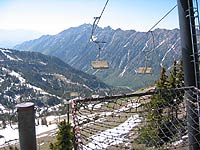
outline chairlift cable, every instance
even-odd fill
[[[154,52],[155,47],[155,43],[153,31],[150,31],[152,37],[153,47],[153,49],[151,46],[150,50],[146,51],[145,56],[145,68],[147,68],[148,56],[153,50]]]
[[[98,24],[102,16],[109,1],[110,0],[107,0],[105,4],[99,17],[94,17],[95,21],[93,23],[92,27],[92,31],[88,41],[85,46],[84,50],[87,49],[88,46],[90,42],[90,40],[93,40],[92,37],[94,33],[94,31],[95,31]],[[75,63],[76,64],[81,61],[81,60],[87,56],[87,54],[84,55],[79,59],[80,60]],[[96,19],[97,18],[99,19]]]
[[[148,34],[150,31],[151,33],[153,29],[163,20],[177,7],[177,4],[171,8],[163,17],[159,20],[147,31],[145,35],[144,35],[138,39],[135,43],[136,44],[140,42],[140,41],[144,39],[145,36],[146,38],[146,34]],[[153,37],[154,49],[155,51],[155,45],[154,36],[152,35]],[[137,34],[133,37],[136,37],[139,33],[138,31]],[[140,53],[137,55],[141,55],[141,51]]]
[[[96,44],[97,44],[98,48],[98,54],[97,59],[96,61],[92,61],[91,63],[91,67],[92,65],[93,69],[108,69],[109,67],[108,62],[104,60],[104,61],[101,60],[100,57],[101,59],[100,53],[101,55],[101,44],[105,43],[107,42],[101,41],[97,41],[97,40],[93,38],[93,35],[97,27],[100,20],[107,5],[109,1],[110,0],[107,0],[99,17],[94,17],[94,21],[92,27],[92,31],[91,33],[90,40]]]
[[[177,7],[177,4],[167,12],[163,17],[150,28],[148,32],[149,32],[154,28],[166,17]]]
[[[146,33],[146,34],[152,31],[152,29],[153,29],[163,20],[177,7],[177,4],[167,12],[164,16],[151,27]],[[144,36],[147,36],[145,35],[143,36],[137,40],[139,41],[135,42],[137,43],[144,38]]]
[[[136,44],[141,40],[145,37],[144,36],[146,36],[146,34],[148,34],[150,32],[152,33],[154,48],[155,50],[155,45],[154,36],[152,32],[152,28],[153,29],[166,17],[177,7],[177,3],[173,8],[168,11],[161,19],[157,22],[148,30],[145,35],[140,38],[138,40],[136,43]],[[139,32],[134,36],[136,37]]]
[[[91,40],[93,40],[92,37],[94,33],[94,31],[95,31],[102,16],[107,5],[109,1],[110,0],[107,0],[100,15],[99,17],[94,17],[94,19],[95,19],[93,23],[91,37],[90,36]]]
[[[151,27],[146,33],[146,34],[144,35],[136,41],[135,44],[136,44],[144,38],[144,36],[146,36],[147,33],[151,32],[152,30],[153,29],[163,20],[177,7],[177,4],[169,10],[164,16]],[[92,27],[92,33],[89,40],[86,45],[84,49],[86,49],[88,46],[90,42],[91,39],[92,41],[91,37],[93,36],[94,32],[95,31],[97,26],[95,26],[96,25],[98,25],[98,24],[100,20],[100,19],[97,21],[98,20],[94,21],[94,22]],[[100,16],[99,16],[101,19],[101,15],[102,16],[105,9],[109,1],[110,0],[107,0],[103,9]],[[88,55],[85,55],[83,56],[78,60],[81,60],[87,56]],[[137,32],[135,36],[133,37],[136,37],[137,36],[139,32]],[[155,50],[155,46],[154,44],[154,48]],[[74,63],[76,64],[79,62]],[[94,25],[94,23],[96,24]]]
[[[154,35],[153,31],[150,31],[151,35],[152,35],[153,45],[153,51],[155,48],[155,42]],[[150,50],[150,52],[151,52],[151,51]]]

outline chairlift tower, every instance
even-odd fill
[[[197,88],[199,88],[199,70],[198,55],[196,30],[194,10],[193,6],[193,2],[198,1],[196,0],[177,0],[178,5],[179,21],[180,28],[181,44],[182,55],[184,72],[184,83],[186,87],[193,86]],[[188,101],[187,102],[187,115],[188,125],[187,123],[188,128],[189,150],[195,150],[200,149],[200,146],[198,142],[200,141],[200,137],[199,118],[199,107],[197,111],[195,104],[196,103],[200,104],[199,103],[199,98],[197,97],[191,100],[192,99],[188,96],[194,94],[190,92],[187,93],[185,93],[186,100],[187,99],[188,99],[192,101],[192,103]]]

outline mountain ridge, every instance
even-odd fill
[[[56,56],[66,62],[70,65],[85,72],[96,75],[104,81],[109,84],[116,86],[127,86],[131,88],[136,89],[143,87],[152,83],[159,78],[159,73],[162,66],[169,68],[172,66],[174,60],[180,60],[181,56],[180,47],[180,36],[179,29],[168,30],[166,29],[156,29],[150,32],[138,32],[134,30],[123,30],[119,28],[115,30],[108,26],[103,28],[97,27],[94,34],[95,38],[99,41],[105,41],[106,43],[101,45],[102,49],[101,54],[101,60],[108,60],[110,67],[108,70],[93,70],[90,64],[92,60],[97,60],[98,54],[98,49],[97,45],[89,40],[91,35],[92,25],[88,24],[84,24],[77,27],[72,27],[61,32],[53,36],[42,36],[41,38],[27,42],[25,42],[19,45],[15,46],[16,49],[23,50],[35,51],[50,55]],[[152,74],[146,75],[138,74],[137,69],[142,66],[151,67],[153,70]]]
[[[78,92],[79,96],[90,96],[98,91],[101,91],[100,94],[110,93],[112,88],[99,80],[95,76],[87,74],[79,70],[73,68],[54,56],[47,56],[43,54],[36,52],[22,51],[18,51],[10,49],[0,48],[0,59],[1,63],[0,68],[0,104],[5,107],[13,108],[15,104],[26,101],[32,101],[38,106],[50,106],[61,103],[65,99],[71,99],[70,92]]]

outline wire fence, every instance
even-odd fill
[[[198,99],[200,92],[197,88],[189,87],[187,88],[182,88],[170,90],[161,90],[149,89],[148,91],[144,91],[128,94],[103,97],[93,98],[76,99],[72,103],[72,113],[74,124],[75,149],[88,150],[107,149],[111,150],[122,149],[144,150],[149,149],[179,149],[184,150],[195,145],[199,146],[200,144],[199,136]]]

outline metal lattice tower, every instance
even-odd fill
[[[198,0],[188,0],[188,6],[189,6],[187,18],[188,16],[190,23],[191,38],[193,55],[192,54],[194,64],[195,74],[195,79],[196,87],[199,88],[200,88],[200,84],[199,79],[200,76],[199,71],[199,62],[200,62],[199,58],[200,50],[198,45],[200,41],[200,24],[199,17],[198,4]]]

